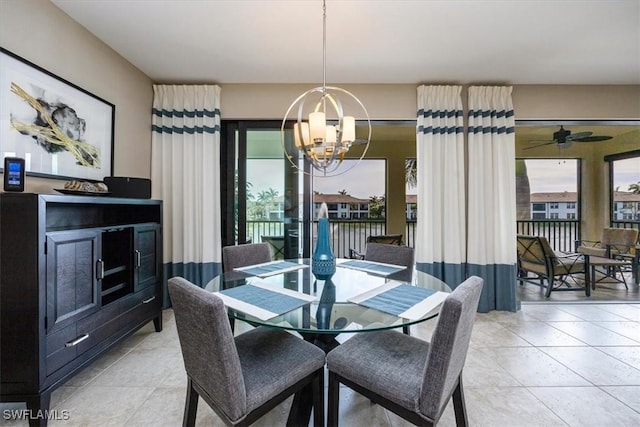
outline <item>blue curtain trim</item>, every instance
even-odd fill
[[[180,276],[201,287],[203,287],[213,279],[222,273],[222,267],[221,263],[213,262],[207,263],[165,263],[163,266],[164,279],[163,288],[163,308],[171,307],[171,302],[168,293],[167,283],[168,279],[176,276]]]
[[[173,127],[164,126],[152,125],[152,131],[157,133],[176,134],[197,134],[195,133],[201,134],[205,133],[214,134],[217,132],[220,132],[220,125],[215,125],[214,127],[202,126],[187,127],[187,126],[182,127],[172,126]]]
[[[508,118],[514,116],[514,110],[469,110],[468,117],[475,117],[473,118],[482,117],[484,118],[489,117],[503,118],[504,117]]]
[[[461,126],[441,127],[436,127],[419,125],[418,128],[418,133],[429,134],[454,134],[463,133],[465,127]]]
[[[463,281],[465,277],[465,264],[455,264],[440,262],[438,263],[416,263],[416,269],[436,277],[444,282],[452,289],[453,289]]]
[[[186,110],[178,111],[180,110],[168,110],[152,108],[152,114],[159,117],[180,117],[178,118],[186,117],[190,118],[199,117],[213,117],[220,116],[221,113],[219,109],[216,109],[212,111],[208,110],[196,110],[192,111]]]
[[[518,309],[519,305],[516,299],[516,282],[517,268],[516,264],[495,264],[481,265],[468,263],[466,267],[466,276],[469,277],[475,275],[484,279],[484,285],[478,309],[479,312],[487,312],[492,310],[509,311],[514,312]]]
[[[516,127],[507,127],[501,126],[503,127],[489,126],[485,127],[481,126],[468,126],[468,133],[477,134],[509,134],[514,133]]]
[[[463,110],[434,110],[430,109],[425,111],[424,109],[419,109],[417,113],[417,117],[445,118],[458,117],[463,117]]]
[[[416,263],[416,269],[434,276],[445,282],[453,290],[468,277],[475,275],[484,279],[484,285],[477,312],[488,312],[492,310],[515,311],[521,307],[516,298],[516,282],[517,266],[501,264],[481,265],[465,263],[461,264],[441,263]]]

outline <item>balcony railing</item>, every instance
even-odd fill
[[[372,235],[382,235],[386,234],[386,222],[383,220],[347,220],[331,219],[331,228],[332,246],[334,253],[337,257],[348,257],[351,249],[364,253],[367,238]],[[247,238],[254,242],[262,242],[262,236],[284,236],[284,223],[280,221],[264,221],[247,221]],[[407,221],[403,238],[403,243],[412,247],[414,246],[415,237],[416,221]],[[316,227],[314,221],[314,231]]]
[[[371,235],[386,235],[386,222],[382,220],[347,220],[331,219],[332,245],[334,253],[337,257],[348,257],[350,249],[354,249],[359,252],[364,252],[367,237]],[[517,234],[542,236],[546,237],[553,249],[565,252],[573,252],[575,241],[580,239],[579,220],[529,220],[527,221],[517,221]],[[280,221],[268,221],[247,221],[247,236],[253,242],[262,242],[262,236],[284,236],[284,223]],[[416,221],[407,221],[403,238],[403,243],[411,247],[415,247],[416,227]],[[638,227],[637,222],[617,223],[611,226]]]
[[[552,248],[557,251],[568,252],[573,252],[575,249],[575,241],[580,239],[580,229],[578,220],[551,220],[546,219],[542,220],[521,220],[517,221],[517,234],[520,234],[546,237]]]

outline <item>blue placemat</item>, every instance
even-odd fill
[[[405,267],[399,266],[387,265],[368,261],[364,260],[352,260],[339,264],[340,267],[345,267],[379,274],[384,275],[388,275],[405,269]]]
[[[220,293],[268,311],[277,314],[283,314],[309,303],[308,301],[260,287],[249,284],[220,291]]]
[[[437,291],[430,289],[421,288],[407,284],[402,284],[361,302],[359,304],[367,307],[376,309],[383,312],[395,315],[399,315],[430,296],[436,293]]]
[[[278,262],[272,262],[260,265],[246,267],[240,268],[236,268],[236,270],[244,272],[244,273],[256,276],[266,276],[276,274],[282,271],[289,271],[297,269],[307,267],[303,264],[300,264],[287,261],[280,261]]]

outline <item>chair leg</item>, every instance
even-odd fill
[[[335,374],[329,371],[328,376],[328,392],[327,415],[327,427],[338,427],[339,400],[339,382],[337,379]]]
[[[462,374],[460,374],[458,384],[453,393],[453,400],[456,423],[457,427],[464,427],[469,425],[466,411],[466,407],[464,397],[462,381]]]
[[[325,414],[324,413],[325,409],[324,402],[324,367],[318,371],[317,378],[313,382],[312,386],[313,400],[314,422],[314,427],[324,427]]]
[[[187,392],[183,420],[183,427],[190,427],[195,426],[195,422],[197,410],[199,396],[193,387],[191,378],[188,378]]]

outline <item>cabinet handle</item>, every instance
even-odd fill
[[[71,347],[75,346],[85,340],[89,338],[89,334],[85,334],[81,336],[72,341],[65,343],[65,347]]]
[[[138,270],[141,266],[141,254],[139,250],[135,250],[136,262],[136,268],[138,268]]]
[[[102,280],[104,277],[104,262],[102,259],[98,259],[96,262],[96,277],[98,280]]]
[[[147,304],[153,301],[157,297],[153,296],[147,299],[142,301],[142,304]]]

